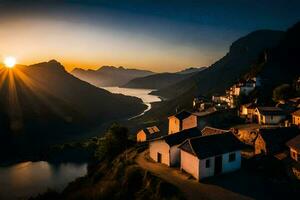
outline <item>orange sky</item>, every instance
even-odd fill
[[[76,67],[96,69],[103,65],[123,66],[130,68],[138,68],[151,70],[159,72],[168,71],[177,71],[190,66],[198,66],[198,67],[210,65],[217,58],[222,56],[223,52],[209,51],[199,48],[168,42],[161,39],[141,34],[133,35],[127,32],[117,31],[109,27],[94,26],[87,24],[81,24],[45,19],[21,18],[16,19],[0,20],[0,56],[2,60],[7,56],[12,56],[16,57],[19,63],[27,65],[50,60],[55,59],[62,63],[69,71]]]

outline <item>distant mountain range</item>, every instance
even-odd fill
[[[157,91],[154,91],[153,94],[169,99],[177,98],[179,96],[189,93],[193,96],[200,95],[210,95],[216,93],[221,93],[225,91],[225,89],[229,87],[242,77],[241,76],[248,72],[264,49],[271,48],[277,45],[285,33],[282,31],[260,30],[251,33],[235,41],[230,47],[229,52],[222,58],[203,71],[199,72],[188,78],[179,82]]]
[[[79,78],[80,79],[90,83],[98,87],[104,87],[121,86],[125,84],[131,80],[136,78],[143,77],[154,74],[154,72],[149,71],[145,70],[131,69],[127,69],[123,67],[106,66],[102,66],[104,67],[101,67],[97,70],[86,70],[78,68],[75,68],[72,72],[71,70],[71,74]]]
[[[94,127],[110,121],[127,118],[138,114],[143,111],[146,107],[140,99],[111,93],[105,90],[96,87],[73,76],[65,71],[64,67],[56,61],[51,61],[37,64],[25,67],[19,66],[11,70],[3,67],[0,70],[1,83],[0,98],[0,158],[8,157],[13,158],[12,154],[21,156],[27,152],[40,152],[39,148],[45,148],[46,144],[52,144],[56,142],[61,142],[67,138],[73,138]]]
[[[203,67],[199,68],[188,68],[178,72],[174,73],[160,73],[147,76],[146,77],[136,78],[130,81],[126,84],[121,87],[132,88],[136,88],[157,89],[162,89],[179,82],[191,76],[195,73],[202,71],[206,69],[206,67]]]

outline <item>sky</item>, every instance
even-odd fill
[[[87,69],[96,69],[104,65],[123,66],[129,68],[135,68],[151,70],[156,72],[177,71],[189,67],[196,67],[209,66],[225,55],[229,48],[231,43],[240,37],[259,29],[285,30],[300,20],[300,1],[296,0],[200,0],[57,0],[0,0],[0,56],[2,60],[7,56],[15,56],[20,64],[31,64],[55,59],[62,63],[69,71],[76,67]]]

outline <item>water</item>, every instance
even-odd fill
[[[135,89],[129,88],[111,87],[101,87],[104,89],[112,93],[121,94],[129,96],[133,96],[141,99],[143,102],[147,107],[143,112],[136,116],[131,117],[130,119],[132,119],[143,115],[148,111],[151,109],[151,103],[161,101],[161,99],[157,96],[148,94],[155,90],[147,89]]]
[[[57,191],[61,191],[71,182],[77,178],[83,176],[87,173],[87,164],[78,164],[68,163],[53,165],[47,162],[41,161],[39,162],[25,162],[5,167],[0,167],[0,199],[6,199],[10,200],[18,199],[22,198],[22,199],[37,195],[44,192],[49,188],[53,189]]]

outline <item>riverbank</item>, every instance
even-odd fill
[[[151,92],[155,91],[151,89],[137,89],[129,88],[111,87],[100,87],[112,93],[117,94],[122,94],[128,96],[136,97],[142,100],[143,102],[147,107],[144,111],[137,115],[130,117],[129,120],[137,118],[144,115],[147,112],[152,109],[152,103],[162,101],[162,97],[161,99],[160,97],[155,95],[151,95]]]

